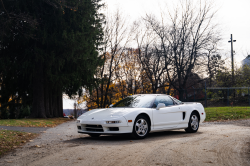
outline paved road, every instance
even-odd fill
[[[74,121],[64,123],[54,128],[49,128],[46,132],[41,134],[38,138],[13,152],[12,152],[0,159],[0,165],[13,166],[21,166],[25,165],[32,166],[64,166],[73,165],[80,166],[85,165],[94,166],[140,165],[138,166],[166,165],[170,166],[181,165],[233,165],[231,166],[240,165],[250,165],[250,119],[244,121],[209,123],[203,123],[197,133],[187,133],[183,130],[179,130],[156,133],[150,133],[146,139],[140,140],[132,140],[128,137],[122,136],[102,136],[99,138],[92,138],[87,135],[79,134],[78,135]]]
[[[8,126],[0,126],[0,129],[4,129],[18,131],[26,132],[35,133],[40,133],[45,131],[50,128],[33,127],[22,127]]]

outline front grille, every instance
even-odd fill
[[[81,126],[77,126],[78,129],[81,130]]]
[[[100,125],[86,125],[85,127],[87,131],[94,131],[99,132],[103,132],[103,127]]]

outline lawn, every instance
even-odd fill
[[[24,144],[29,141],[33,141],[31,140],[36,137],[38,134],[22,132],[17,131],[5,130],[0,130],[0,157],[4,154]]]
[[[206,121],[213,121],[230,120],[247,119],[249,119],[250,117],[250,107],[207,107],[209,108],[205,108],[206,116],[205,122]]]
[[[58,125],[67,121],[70,121],[70,119],[66,118],[48,118],[46,119],[0,119],[0,126],[13,126],[30,127],[54,127]]]

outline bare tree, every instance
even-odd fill
[[[157,89],[163,86],[165,85],[163,84],[167,81],[167,77],[163,78],[164,76],[165,68],[164,64],[165,64],[164,60],[164,56],[162,54],[161,50],[158,50],[157,47],[153,47],[153,48],[148,45],[145,46],[141,48],[140,47],[140,51],[138,51],[138,58],[141,64],[143,72],[144,70],[146,74],[151,83],[153,93],[156,93]]]
[[[209,84],[207,84],[211,87],[214,79],[217,72],[222,70],[225,69],[225,62],[222,58],[222,57],[219,53],[216,43],[212,43],[211,46],[206,48],[207,52],[203,54],[205,54],[204,59],[205,64],[206,62],[206,67],[209,78]]]
[[[104,26],[104,36],[103,49],[101,54],[103,58],[105,61],[104,65],[100,68],[99,69],[98,73],[96,73],[96,77],[100,79],[101,83],[97,85],[96,89],[97,93],[97,101],[98,108],[102,108],[107,106],[108,102],[108,96],[110,89],[110,85],[116,78],[115,72],[119,69],[119,64],[121,61],[122,56],[121,55],[125,53],[126,49],[131,37],[131,34],[128,27],[127,20],[122,15],[119,9],[117,9],[115,13],[112,15],[106,15],[106,23]]]
[[[127,88],[127,91],[124,90],[122,95],[122,99],[123,98],[130,94],[136,94],[138,89],[140,88],[141,76],[140,78],[141,70],[141,66],[137,58],[137,54],[138,50],[139,49],[127,48],[125,52],[121,56],[123,57],[120,57],[121,59],[118,70],[115,71],[116,77],[120,85],[123,89]]]
[[[192,3],[193,1],[188,0],[181,3],[180,8],[177,7],[174,11],[173,14],[169,12],[168,15],[164,15],[164,16],[160,22],[156,18],[147,15],[145,19],[151,27],[152,31],[157,35],[163,52],[165,57],[165,68],[167,73],[168,79],[174,88],[179,91],[179,96],[182,101],[183,98],[184,90],[186,87],[187,81],[192,72],[195,72],[193,67],[202,65],[200,58],[204,56],[204,52],[206,47],[216,36],[215,26],[212,21],[216,12],[213,12],[212,8],[213,8],[212,4],[207,4],[209,3],[199,1],[199,5]],[[170,21],[164,19],[168,17]]]
[[[166,86],[167,79],[166,75],[164,78],[165,70],[165,65],[166,61],[165,61],[163,48],[159,47],[158,37],[150,27],[145,20],[141,20],[141,22],[135,22],[133,26],[137,26],[136,31],[135,40],[137,44],[138,51],[137,52],[137,56],[141,66],[141,72],[143,72],[149,80],[152,88],[152,93],[156,93],[158,88]],[[142,24],[143,22],[145,26],[140,26],[142,21]]]

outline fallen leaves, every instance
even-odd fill
[[[40,131],[40,133],[46,133],[46,131]]]
[[[4,130],[0,130],[0,156],[16,148],[30,140],[37,136],[37,134],[32,133],[28,133],[16,131]]]

